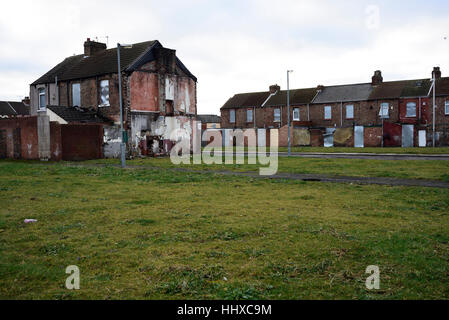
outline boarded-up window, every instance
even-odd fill
[[[45,88],[40,88],[39,90],[38,88],[39,98],[39,110],[45,110],[46,108],[46,99]]]
[[[110,104],[109,97],[110,99],[109,92],[109,80],[102,80],[100,83],[100,106],[103,107],[110,106]]]
[[[445,115],[449,115],[449,101],[446,101],[445,104]]]
[[[330,120],[332,117],[332,107],[330,106],[325,106],[324,109],[324,119],[326,120]]]
[[[253,111],[252,109],[248,109],[247,112],[247,122],[252,122],[253,120]]]
[[[346,118],[349,119],[354,119],[354,106],[352,105],[346,105]]]
[[[281,120],[281,113],[279,108],[275,109],[274,110],[274,122],[280,122]]]
[[[293,111],[293,121],[300,121],[300,109],[298,108],[294,108]]]
[[[389,104],[387,103],[382,103],[380,109],[379,114],[380,118],[386,119],[384,118],[389,118]]]
[[[72,84],[72,106],[76,106],[80,107],[81,105],[81,100],[80,83],[74,83],[76,84]]]
[[[235,123],[235,110],[231,109],[233,110],[230,110],[230,123]]]
[[[408,102],[406,106],[406,117],[416,117],[416,103],[412,102]]]
[[[165,82],[165,88],[166,100],[174,100],[174,82],[171,78],[167,76]]]

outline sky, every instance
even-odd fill
[[[236,93],[266,91],[271,84],[278,84],[286,90],[287,82],[286,70],[294,70],[290,77],[290,88],[305,88],[328,85],[369,82],[375,70],[381,70],[385,81],[405,79],[429,78],[433,67],[440,66],[444,77],[449,74],[449,0],[415,1],[315,0],[311,1],[293,0],[213,0],[115,1],[53,0],[28,1],[16,0],[2,3],[2,14],[0,18],[0,100],[19,101],[29,94],[29,84],[34,81],[68,56],[83,53],[83,44],[87,37],[105,42],[108,35],[108,49],[119,43],[134,43],[158,39],[164,47],[175,49],[179,58],[198,79],[198,114],[219,114],[221,106]]]

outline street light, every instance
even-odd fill
[[[287,99],[288,117],[287,116],[288,123],[288,155],[290,158],[291,154],[291,145],[290,132],[291,128],[290,117],[290,97],[289,78],[289,74],[293,72],[293,70],[287,70]]]
[[[117,47],[118,69],[119,91],[120,114],[120,123],[121,141],[120,145],[121,157],[121,167],[124,168],[126,167],[126,146],[125,144],[127,139],[125,129],[124,131],[123,118],[123,111],[122,90],[121,65],[120,52],[120,48],[122,47],[126,48],[130,48],[133,46],[131,45],[122,45],[119,43],[117,43]]]

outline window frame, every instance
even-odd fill
[[[416,102],[407,102],[406,105],[406,115],[404,115],[408,118],[415,118],[417,115],[417,106]],[[414,106],[414,115],[409,115],[408,110],[409,112],[409,105],[410,105],[413,104]]]
[[[354,104],[349,104],[345,106],[345,119],[350,120],[354,119],[354,113],[355,109]],[[352,107],[352,115],[350,118],[348,115],[348,107]]]
[[[232,123],[236,123],[236,110],[234,109],[230,109],[229,118],[229,122]]]
[[[280,123],[281,121],[281,109],[279,108],[274,108],[273,113],[273,122]],[[278,112],[278,120],[276,120],[276,112]]]
[[[301,121],[300,118],[300,108],[298,107],[294,108],[293,109],[293,121]],[[297,111],[297,117],[295,117],[295,111]]]
[[[46,97],[46,88],[44,87],[40,87],[42,88],[38,88],[38,111],[45,111],[46,109],[47,104]],[[44,98],[44,104],[42,107],[41,102],[41,96],[45,97]]]
[[[445,115],[448,116],[449,116],[449,100],[446,100],[445,103]]]
[[[81,107],[81,83],[77,82],[78,83],[72,83],[71,88],[72,86],[72,104],[73,108],[75,106]],[[78,95],[79,93],[79,104],[77,105],[75,104],[74,97],[74,87],[77,86],[79,87]]]
[[[99,87],[99,95],[100,99],[99,103],[99,107],[110,107],[110,80],[108,79],[102,79],[104,80],[100,80]],[[105,88],[101,85],[106,82],[107,82],[108,94],[108,96],[107,103],[102,103],[102,89]]]
[[[324,120],[332,120],[332,107],[333,106],[328,105],[324,106]],[[330,110],[329,113],[329,117],[327,117],[327,113],[326,110]]]
[[[253,109],[247,109],[246,112],[246,119],[247,123],[252,123],[254,119],[253,114]],[[251,116],[251,120],[248,115],[249,115],[250,112]]]
[[[380,104],[379,117],[382,119],[389,119],[390,104],[388,102],[384,102]],[[385,115],[384,113],[384,109],[385,110],[387,111]],[[386,108],[383,107],[387,106],[386,107]]]

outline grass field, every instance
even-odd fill
[[[415,179],[427,179],[440,180],[449,182],[449,161],[439,160],[434,161],[418,160],[377,160],[355,159],[330,159],[292,158],[279,157],[279,166],[278,171],[282,173],[313,174],[319,174],[349,176],[376,177],[406,178]],[[203,164],[199,165],[179,165],[182,167],[194,170],[211,171],[223,170],[234,171],[258,171],[261,165],[227,165],[223,164],[208,165]],[[146,158],[127,161],[127,165],[154,168],[174,168],[179,166],[173,164],[169,158],[147,159]],[[99,160],[88,161],[87,163],[94,165],[116,165],[120,163],[114,159],[103,159]]]
[[[379,154],[383,153],[390,154],[449,154],[449,147],[425,148],[409,148],[395,147],[381,148],[371,147],[361,148],[339,147],[326,148],[322,147],[293,147],[292,150],[294,152],[305,152],[328,153],[374,153]],[[279,147],[280,152],[287,152],[289,148]]]
[[[211,172],[187,173],[151,168],[144,170],[129,169],[125,171],[111,167],[71,167],[64,164],[46,164],[0,161],[0,298],[9,299],[311,299],[449,299],[449,191],[444,189],[368,186],[275,180],[261,180],[242,177],[218,176]],[[81,291],[65,290],[65,267],[76,264],[81,270]],[[367,265],[379,265],[381,272],[381,290],[368,291],[365,287]],[[23,224],[25,218],[39,219],[35,224]]]

